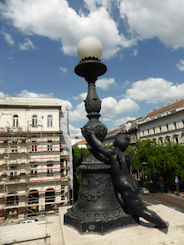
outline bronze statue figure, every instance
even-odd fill
[[[111,165],[111,171],[112,181],[115,189],[116,195],[124,210],[128,214],[132,215],[132,216],[139,224],[139,217],[142,217],[148,221],[154,224],[158,228],[162,229],[164,228],[168,228],[169,224],[162,219],[153,211],[148,209],[139,197],[138,195],[139,189],[138,183],[130,173],[130,167],[131,161],[133,154],[131,153],[127,155],[123,153],[127,148],[130,143],[130,139],[129,139],[128,135],[121,133],[117,134],[114,141],[113,146],[114,144],[114,149],[106,147],[104,145],[95,135],[91,130],[89,138],[89,143],[92,148],[92,151],[96,158],[106,163]],[[118,198],[118,192],[121,195]]]
[[[157,227],[164,228],[168,227],[168,223],[164,221],[155,213],[147,209],[138,196],[138,186],[130,171],[130,167],[132,155],[125,155],[123,152],[129,144],[129,138],[123,134],[116,136],[114,143],[115,149],[106,148],[102,143],[107,133],[107,127],[100,122],[101,101],[98,97],[96,90],[96,80],[106,72],[107,68],[105,64],[100,60],[102,53],[102,47],[99,41],[92,37],[86,37],[79,42],[78,49],[78,53],[80,58],[80,62],[75,68],[75,73],[85,79],[88,84],[88,93],[85,101],[85,107],[89,121],[82,127],[82,133],[88,143],[91,147],[91,154],[83,161],[79,167],[81,175],[81,180],[78,198],[71,208],[69,208],[64,216],[64,224],[72,226],[81,232],[95,232],[104,233],[110,230],[119,228],[139,222],[139,217],[142,217],[155,224]]]

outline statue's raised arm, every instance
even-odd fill
[[[89,142],[88,142],[92,148],[94,150],[95,150],[100,153],[105,155],[105,156],[109,158],[111,155],[112,153],[113,155],[113,149],[107,147],[97,138],[93,132],[91,132],[89,136]]]

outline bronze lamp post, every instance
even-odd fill
[[[97,153],[91,149],[91,153],[87,159],[79,166],[82,176],[82,178],[78,195],[78,199],[71,208],[67,210],[67,212],[64,216],[64,224],[74,227],[80,232],[94,232],[103,233],[116,228],[135,223],[135,220],[129,215],[125,214],[120,204],[117,199],[112,182],[110,171],[111,166],[99,160],[100,156],[98,156],[98,159],[95,157]],[[78,54],[80,58],[80,63],[75,68],[75,73],[79,76],[84,77],[88,84],[88,93],[85,101],[85,107],[89,121],[87,123],[81,130],[83,135],[88,142],[88,137],[91,130],[94,132],[96,136],[102,143],[107,133],[107,128],[99,121],[101,106],[101,102],[96,91],[95,83],[99,76],[104,75],[107,69],[106,65],[101,62],[102,50],[102,46],[99,40],[94,37],[86,37],[79,42],[78,47]]]

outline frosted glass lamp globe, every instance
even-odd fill
[[[91,59],[95,59],[100,60],[102,55],[103,50],[101,42],[95,37],[93,36],[88,36],[80,40],[77,46],[77,52],[80,59],[80,60]]]

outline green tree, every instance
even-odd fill
[[[82,161],[83,161],[89,156],[90,152],[88,149],[84,148],[80,148],[76,146],[74,146],[73,149],[73,161],[76,162],[82,154]]]
[[[85,148],[80,148],[75,146],[72,148],[73,152],[73,171],[74,175],[80,185],[81,177],[81,175],[79,171],[78,170],[78,165],[83,161],[89,156],[90,152],[89,150]]]
[[[132,169],[135,171],[140,171],[144,170],[145,175],[146,175],[151,179],[153,179],[153,176],[157,175],[158,176],[162,176],[164,179],[164,181],[167,186],[175,184],[174,183],[174,179],[176,175],[179,177],[180,181],[184,181],[184,146],[181,144],[173,143],[159,144],[154,141],[150,140],[144,140],[142,141],[137,141],[136,146],[136,153],[134,157],[133,158],[132,165]],[[145,166],[143,163],[146,162]]]

